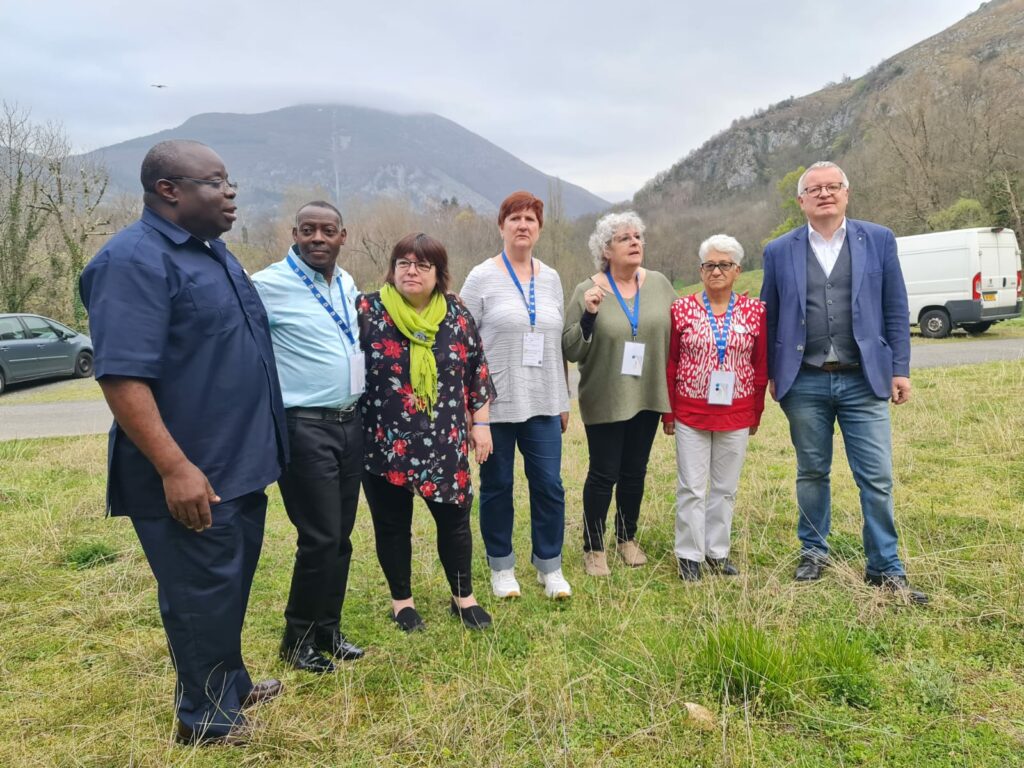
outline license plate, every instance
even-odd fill
[[[983,300],[988,302],[997,301],[997,292],[983,292]]]

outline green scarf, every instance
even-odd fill
[[[435,291],[423,312],[419,314],[393,285],[385,283],[380,292],[381,301],[394,322],[396,327],[410,342],[410,381],[416,398],[418,411],[429,413],[431,420],[438,392],[437,366],[433,350],[434,339],[440,325],[447,313],[447,299],[440,293]]]

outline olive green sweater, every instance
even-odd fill
[[[577,363],[580,375],[579,398],[581,417],[584,424],[598,424],[628,420],[644,409],[664,414],[671,412],[666,380],[666,369],[671,327],[670,307],[677,295],[668,279],[659,272],[648,270],[640,291],[640,315],[637,342],[645,344],[642,375],[638,377],[621,374],[624,343],[632,340],[631,325],[614,294],[606,294],[599,308],[590,341],[584,340],[580,322],[585,311],[584,294],[595,283],[589,278],[577,286],[566,308],[562,341],[563,355],[568,360]],[[626,302],[633,307],[633,299]]]

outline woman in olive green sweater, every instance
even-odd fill
[[[564,358],[579,364],[579,405],[588,440],[589,466],[583,492],[584,522],[584,566],[588,575],[605,576],[609,574],[604,542],[605,520],[615,486],[616,504],[615,528],[617,553],[628,566],[642,566],[647,558],[635,539],[649,456],[659,421],[671,411],[665,375],[670,336],[670,306],[677,296],[670,282],[660,273],[643,268],[644,224],[634,212],[610,213],[599,220],[589,242],[599,272],[577,286],[567,308],[562,340]]]

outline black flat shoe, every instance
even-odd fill
[[[363,649],[348,641],[343,634],[339,632],[335,632],[326,642],[318,642],[316,646],[318,650],[333,657],[334,659],[344,661],[349,661],[361,659],[366,653]]]
[[[335,667],[332,661],[321,654],[311,642],[306,642],[296,647],[291,647],[286,644],[282,643],[279,654],[281,659],[288,663],[297,670],[320,674],[326,674],[334,671]]]
[[[427,628],[425,623],[414,607],[407,607],[395,614],[393,611],[389,613],[390,617],[398,626],[403,631],[407,633],[422,631]]]
[[[466,628],[474,630],[481,630],[491,626],[492,622],[491,616],[481,607],[477,605],[461,608],[457,604],[453,598],[450,603],[450,611],[453,616],[459,618]]]
[[[827,564],[827,560],[821,556],[817,556],[805,553],[801,555],[801,558],[794,575],[795,581],[815,581],[821,578],[823,569]]]
[[[691,582],[696,582],[702,580],[701,571],[701,565],[699,562],[682,558],[677,558],[679,578],[684,581]]]
[[[912,588],[907,577],[902,574],[865,574],[865,582],[873,586],[887,590],[899,596],[916,605],[927,605],[929,601],[927,594]]]
[[[709,571],[716,574],[726,576],[735,576],[739,574],[739,569],[732,563],[728,557],[717,559],[708,557],[706,561]]]

